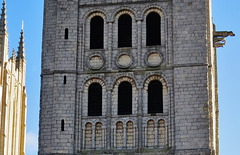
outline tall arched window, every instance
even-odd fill
[[[148,113],[163,113],[163,92],[162,88],[163,90],[162,84],[161,82],[157,80],[154,80],[150,82],[148,86]]]
[[[147,33],[146,37],[147,41],[147,46],[156,45],[160,45],[161,43],[161,18],[159,14],[155,12],[152,12],[147,15],[146,24]]]
[[[92,83],[89,87],[88,92],[88,116],[102,116],[102,86],[100,84],[96,83]]]
[[[104,22],[103,18],[99,16],[96,16],[92,18],[90,24],[90,49],[103,49],[104,35]]]
[[[125,82],[120,83],[119,87],[118,88],[118,115],[125,115],[132,114],[132,85],[128,82],[125,81]]]
[[[119,49],[121,47],[132,47],[132,20],[131,16],[127,14],[124,14],[120,16],[118,20],[118,45]]]

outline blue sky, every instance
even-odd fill
[[[240,40],[239,36],[240,32],[240,0],[212,0],[213,12],[213,20],[216,25],[217,30],[232,30],[237,36],[227,38],[227,45],[223,48],[219,48],[217,53],[218,61],[219,104],[220,112],[220,155],[238,155],[239,153],[238,148],[240,148],[240,111],[239,113],[240,105],[240,94],[238,78],[240,77],[240,59],[240,51],[238,48],[238,44],[240,44]],[[28,99],[27,128],[27,134],[26,155],[36,155],[37,153],[38,126],[39,114],[40,90],[40,78],[42,35],[43,9],[43,0],[7,0],[7,13],[9,40],[9,46],[10,54],[13,48],[17,49],[20,35],[22,20],[24,20],[25,43],[27,64],[26,82]]]

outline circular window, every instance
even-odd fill
[[[162,58],[158,52],[152,52],[154,53],[150,53],[147,58],[147,62],[148,66],[155,67],[160,65],[162,61]]]
[[[123,54],[119,56],[117,60],[117,65],[121,68],[127,68],[131,66],[132,64],[132,59],[129,55],[125,54]]]
[[[92,69],[98,70],[98,69],[102,68],[104,62],[101,56],[97,55],[93,55],[95,56],[90,57],[89,62],[89,67]]]

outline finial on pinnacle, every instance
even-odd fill
[[[6,12],[6,4],[5,0],[4,0],[2,4],[3,8],[2,6],[2,14],[5,14]]]
[[[12,56],[10,59],[13,60],[14,63],[16,60],[16,52],[14,48],[13,47]]]
[[[24,28],[24,21],[22,19],[22,32]]]

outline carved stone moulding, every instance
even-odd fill
[[[163,61],[162,57],[159,52],[148,52],[145,57],[145,61],[147,66],[151,67],[155,67],[159,66],[162,62]]]
[[[104,60],[102,56],[99,54],[94,54],[90,56],[88,61],[88,65],[90,69],[94,70],[98,70],[102,68],[104,64]]]
[[[130,54],[125,53],[121,53],[121,54],[117,56],[116,63],[117,64],[119,68],[123,68],[124,69],[128,68],[133,64],[133,60],[132,56],[128,55]]]

